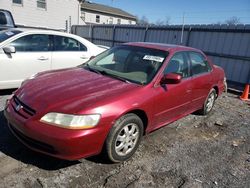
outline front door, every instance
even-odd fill
[[[1,69],[0,80],[0,84],[1,88],[12,88],[19,87],[22,81],[27,78],[36,73],[47,70],[50,70],[51,64],[51,57],[49,35],[33,34],[31,35],[27,35],[19,38],[7,45],[8,46],[14,46],[16,51],[15,53],[8,54],[4,53],[3,49],[0,49],[0,65]]]
[[[182,79],[180,83],[176,84],[167,84],[156,88],[157,95],[155,105],[155,114],[156,124],[160,126],[176,119],[184,114],[186,114],[189,109],[188,105],[189,106],[191,102],[191,88],[192,84],[191,83],[190,70],[186,55],[184,52],[177,52],[170,60],[165,70],[164,69],[164,74],[172,73],[176,73],[182,75]]]

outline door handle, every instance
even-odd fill
[[[49,58],[42,56],[38,58],[38,60],[43,61],[50,59]]]
[[[81,59],[88,59],[88,57],[83,55],[84,56],[80,56]]]

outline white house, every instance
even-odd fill
[[[120,9],[104,5],[93,3],[89,1],[83,1],[85,2],[81,3],[81,20],[85,22],[87,24],[136,24],[136,17],[133,15]]]
[[[15,21],[16,25],[20,25],[30,27],[41,27],[45,28],[63,30],[69,31],[72,25],[99,24],[136,24],[136,17],[120,9],[115,8],[86,1],[81,0],[79,4],[79,0],[0,0],[0,8],[3,9],[9,10],[12,14]]]
[[[43,27],[53,29],[65,30],[69,30],[71,25],[80,24],[85,24],[79,17],[79,4],[78,0],[0,0],[0,8],[3,9],[9,10],[12,14],[16,24],[19,25],[29,26],[36,27]]]

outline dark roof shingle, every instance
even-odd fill
[[[114,15],[128,18],[134,20],[136,20],[136,17],[134,15],[130,14],[129,13],[118,8],[111,7],[106,5],[98,4],[87,1],[86,1],[81,4],[81,9],[84,10],[84,9],[87,10],[95,11],[103,13],[111,14]]]

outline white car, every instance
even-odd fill
[[[61,32],[46,30],[36,30],[14,29],[0,31],[0,89],[18,88],[24,79],[42,71],[72,67],[82,64],[89,60],[92,57],[106,50],[107,48],[98,46],[81,37],[71,34]]]

